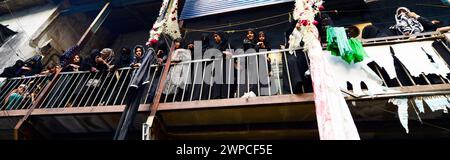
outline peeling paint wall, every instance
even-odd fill
[[[8,29],[9,28],[18,33],[10,38],[4,45],[0,47],[0,72],[3,72],[3,69],[13,64],[18,60],[21,59],[23,60],[33,56],[36,53],[34,48],[29,45],[29,41],[31,37],[56,9],[56,5],[49,4],[48,5],[40,6],[15,12],[11,16],[11,14],[0,16],[0,23],[4,25],[9,25]]]

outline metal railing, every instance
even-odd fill
[[[164,82],[163,96],[159,99],[161,103],[184,102],[219,99],[225,99],[260,96],[269,96],[287,94],[312,93],[311,79],[306,75],[301,75],[309,69],[308,55],[300,48],[293,52],[288,49],[284,49],[261,52],[250,52],[234,55],[224,58],[214,58],[216,57],[182,61],[170,64],[168,77]],[[45,94],[41,103],[37,105],[36,109],[66,108],[75,107],[92,107],[126,105],[126,97],[132,76],[136,69],[130,68],[123,68],[113,72],[68,72],[58,74],[52,87],[45,93],[41,93],[42,89],[53,78],[49,76],[36,76],[21,78],[12,78],[5,81],[0,89],[1,110],[18,110],[29,109],[33,102],[33,98],[41,94]],[[383,87],[398,87],[422,85],[450,84],[444,77],[424,75],[417,77],[411,76],[406,67],[400,64],[400,71],[406,75],[406,79],[391,79],[381,73],[381,69],[378,65],[370,66],[373,70],[383,81]],[[143,97],[131,97],[141,99],[141,104],[152,104],[156,90],[160,84],[164,64],[161,65],[152,65],[147,78],[148,82],[145,86],[146,91]],[[27,86],[21,98],[12,102],[5,103],[6,99],[11,92],[23,84]],[[303,83],[298,83],[298,75],[290,74],[302,67],[300,75]],[[439,39],[436,41],[448,47],[444,40]],[[387,38],[397,42],[395,37]],[[375,41],[383,41],[381,38]]]
[[[236,55],[226,58],[198,59],[194,60],[184,61],[172,64],[169,73],[169,78],[164,82],[165,86],[161,102],[167,103],[170,102],[180,102],[217,99],[224,99],[248,97],[261,96],[267,96],[299,93],[294,89],[299,86],[300,93],[312,92],[312,90],[305,90],[305,83],[302,83],[297,86],[293,86],[292,77],[289,73],[289,58],[303,57],[304,62],[298,62],[306,64],[304,71],[308,71],[309,62],[306,54],[299,49],[291,55],[288,48],[287,49],[277,50],[262,52],[253,52]],[[302,81],[311,81],[304,75]],[[171,72],[183,72],[174,74]],[[284,76],[282,72],[287,72]],[[285,85],[288,80],[287,86]]]
[[[42,75],[38,75],[40,76],[21,77],[5,80],[0,90],[0,110],[22,110],[29,109],[32,105],[37,97],[42,93],[43,89],[49,82],[52,76]],[[25,86],[22,92],[19,92],[18,90],[20,86]],[[12,94],[17,94],[13,97],[17,97],[14,99],[10,98]]]
[[[36,107],[42,109],[51,108],[59,108],[82,107],[91,107],[110,106],[125,105],[126,101],[126,96],[128,93],[133,73],[138,69],[131,68],[127,68],[123,68],[110,72],[97,72],[93,73],[89,72],[69,72],[61,73],[57,79],[54,86],[44,99],[42,103]],[[147,93],[153,88],[149,86],[157,84],[155,77],[159,77],[161,67],[153,65],[149,71],[149,77],[147,77],[150,82],[147,86]],[[144,103],[149,103],[148,98],[142,98],[141,102]],[[135,98],[140,98],[142,97],[132,97]],[[148,97],[149,93],[145,96]]]

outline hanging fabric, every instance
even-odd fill
[[[405,66],[412,76],[417,77],[421,76],[422,73],[427,74],[425,75],[432,74],[442,75],[440,76],[446,77],[447,73],[450,73],[450,71],[446,65],[445,67],[445,63],[432,49],[432,42],[413,42],[409,43],[404,43],[400,44],[392,45],[395,55]],[[427,54],[428,54],[432,57],[436,64],[436,65],[432,63]]]
[[[175,64],[170,70],[167,76],[165,88],[163,92],[165,94],[174,94],[177,90],[178,88],[184,90],[188,79],[187,77],[189,72],[190,68],[188,63],[185,63],[181,64]],[[184,49],[178,49],[173,52],[172,57],[172,61],[179,61],[181,62],[186,61],[190,61],[191,59],[191,54],[190,50]]]
[[[450,106],[449,99],[445,96],[426,96],[428,97],[424,97],[424,99],[425,103],[429,106],[432,112],[438,111],[439,110],[443,110],[444,113],[448,113],[448,109],[446,108],[450,108]]]
[[[343,61],[338,57],[329,54],[327,55],[323,55],[332,70],[333,75],[335,83],[341,88],[347,88],[347,81],[351,84],[353,89],[353,93],[357,95],[369,95],[386,93],[387,90],[388,89],[382,86],[383,82],[381,78],[365,64],[363,63],[349,64]],[[361,82],[365,82],[363,83],[366,84],[368,90],[363,92],[361,86]]]
[[[354,63],[362,62],[366,56],[367,57],[368,57],[366,53],[360,40],[355,38],[351,38],[350,40],[349,38],[349,43],[352,50],[353,51]]]
[[[447,63],[445,61],[434,48],[433,45],[433,41],[424,41],[419,43],[422,45],[420,47],[421,51],[430,56],[431,56],[432,60],[433,60],[432,65],[436,70],[436,75],[439,75],[446,79],[448,73],[449,75],[450,71],[450,70]]]
[[[321,140],[359,140],[360,138],[347,104],[339,88],[335,83],[334,78],[331,73],[332,71],[325,59],[320,42],[319,41],[318,32],[316,27],[317,21],[314,20],[316,14],[322,9],[322,0],[295,0],[294,18],[303,25],[299,29],[303,39],[305,51],[307,51],[309,55],[311,68],[311,76],[313,83],[316,114],[320,137]]]
[[[399,119],[402,125],[406,131],[406,133],[409,133],[408,122],[408,99],[406,98],[391,98],[393,99],[389,99],[389,103],[391,103],[397,106],[398,108],[398,113]]]
[[[419,110],[420,113],[425,113],[423,102],[423,97],[416,97],[414,100],[415,104]]]
[[[364,63],[367,64],[373,61],[378,64],[381,68],[384,68],[388,75],[390,79],[393,79],[397,77],[397,74],[395,69],[394,60],[390,51],[390,46],[388,45],[385,45],[381,46],[365,47],[364,49],[366,52],[368,56],[369,57],[365,59]]]
[[[363,48],[362,44],[359,40],[354,38],[348,39],[347,34],[346,36],[345,28],[341,27],[328,27],[327,30],[327,50],[332,52],[330,53],[335,56],[339,56],[345,61],[350,64],[351,63],[355,63],[362,62],[367,55]]]

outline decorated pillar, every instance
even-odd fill
[[[323,51],[319,40],[318,30],[316,26],[318,22],[314,20],[315,16],[324,8],[322,0],[296,0],[293,18],[298,21],[297,27],[290,36],[289,41],[289,48],[298,48],[301,44],[298,42],[304,42],[304,50],[309,54],[311,68],[310,69],[313,83],[316,114],[319,132],[321,140],[359,140],[360,138],[347,104],[338,86],[333,79],[332,69],[328,65],[327,60],[324,56],[324,54],[331,54]]]

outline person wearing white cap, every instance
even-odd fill
[[[397,34],[404,35],[410,35],[420,33],[424,31],[424,27],[423,26],[418,20],[413,17],[410,16],[411,11],[408,8],[404,7],[400,7],[396,10],[396,14],[395,16],[396,24],[389,29],[394,30]]]

